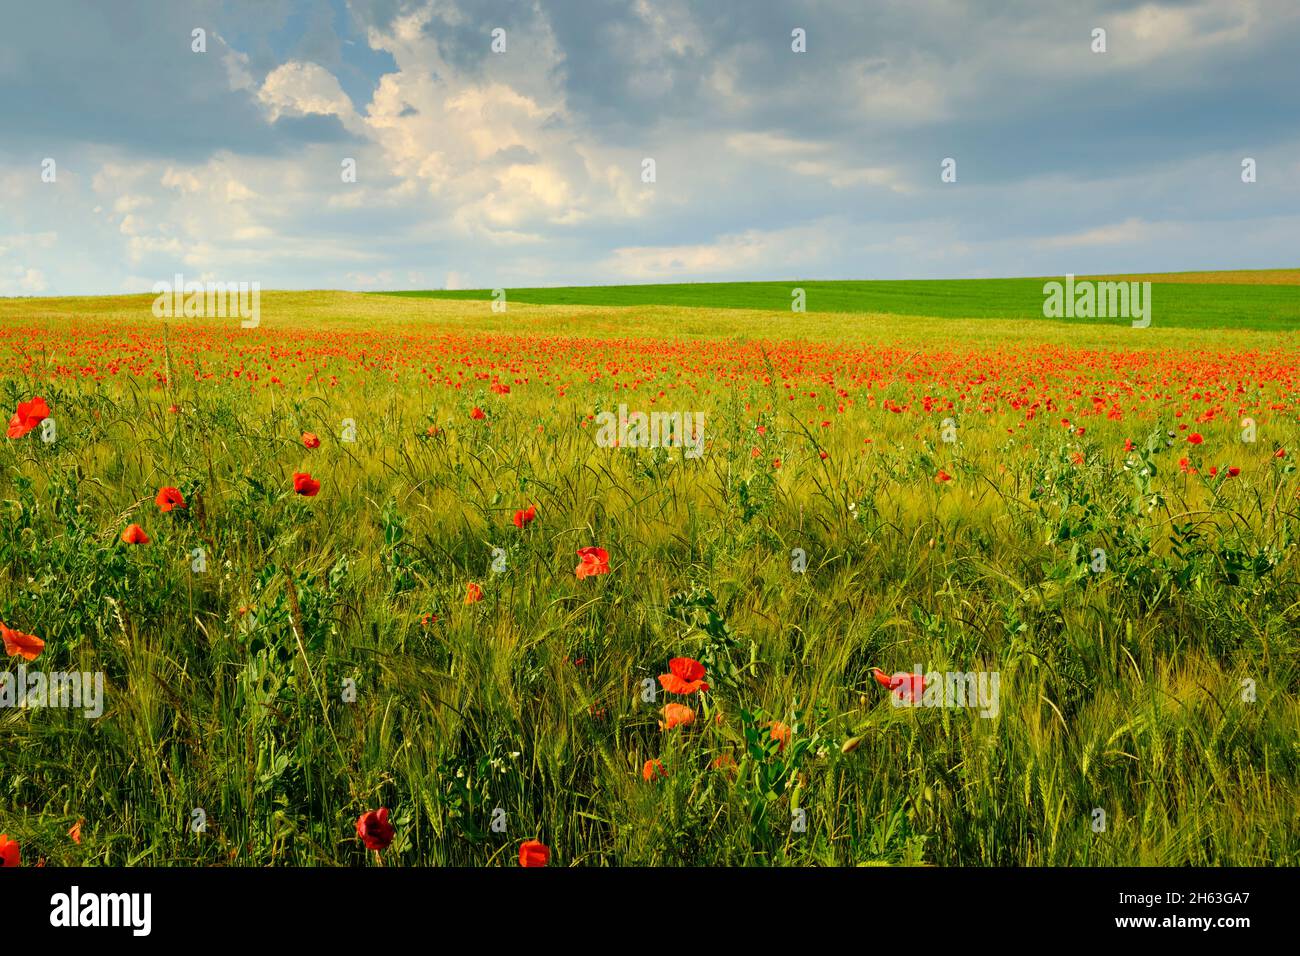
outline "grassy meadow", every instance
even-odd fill
[[[1044,282],[1064,280],[1061,276],[1046,278],[931,280],[901,280],[745,282],[508,289],[508,301],[533,304],[629,306],[678,306],[710,310],[720,308],[791,312],[792,289],[804,289],[808,312],[848,313],[1039,321],[1043,318]],[[1300,328],[1300,270],[1260,270],[1237,272],[1078,277],[1098,281],[1149,281],[1158,287],[1153,296],[1165,327],[1240,328],[1280,331]],[[384,293],[420,298],[491,300],[492,289]],[[1113,318],[1075,318],[1074,323],[1113,323]]]
[[[1300,861],[1300,426],[1300,272],[1161,280],[1151,325],[1042,319],[1042,279],[954,283],[808,283],[808,313],[790,312],[790,283],[509,291],[507,311],[493,312],[487,293],[263,292],[259,327],[219,318],[155,319],[150,296],[0,300],[0,399],[6,416],[40,395],[52,421],[0,445],[0,622],[45,642],[37,658],[6,657],[8,669],[104,673],[103,715],[50,707],[0,707],[0,832],[20,845],[23,865],[515,866],[525,840],[546,844],[551,866],[758,865],[1294,865]],[[702,455],[675,448],[601,447],[598,415],[630,410],[705,413]],[[879,678],[919,670],[999,675],[996,715],[968,706],[903,707]],[[355,830],[360,814],[387,807],[395,836],[383,852],[366,851]],[[660,680],[675,657],[701,662],[709,689],[671,695]],[[579,576],[584,548],[607,551],[608,572]],[[164,513],[154,497],[169,486],[186,502]],[[321,483],[314,497],[295,492],[295,473]],[[121,540],[136,523],[149,543]]]

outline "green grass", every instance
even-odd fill
[[[808,313],[857,313],[962,318],[1026,320],[1043,322],[1044,282],[1063,279],[1020,279],[859,281],[807,281],[668,284],[541,288],[511,288],[506,291],[508,302],[553,305],[631,306],[676,306],[705,309],[742,309],[790,312],[793,288],[804,288]],[[1152,324],[1158,328],[1226,328],[1272,330],[1300,329],[1300,286],[1280,284],[1251,284],[1236,274],[1231,282],[1179,282],[1176,273],[1154,284]],[[460,300],[491,300],[492,289],[377,293],[409,297]],[[1079,323],[1126,325],[1126,320],[1109,318],[1075,319]]]

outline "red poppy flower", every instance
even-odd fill
[[[293,478],[294,489],[297,494],[309,497],[313,497],[317,495],[321,487],[320,482],[312,479],[310,473],[294,473]]]
[[[1275,453],[1274,457],[1279,459],[1286,458],[1286,452],[1284,448],[1279,448]]]
[[[1204,438],[1198,433],[1191,433],[1187,438],[1188,443],[1196,445],[1202,444]]]
[[[659,725],[661,730],[669,730],[679,726],[688,726],[694,722],[696,714],[693,709],[682,704],[669,703],[662,710],[663,719]]]
[[[122,533],[120,537],[123,543],[134,545],[146,544],[150,542],[150,539],[143,529],[137,524],[130,524]]]
[[[916,702],[924,692],[924,676],[917,674],[901,673],[890,676],[885,674],[878,668],[873,668],[873,675],[878,683],[894,692],[895,697],[901,700]]]
[[[27,402],[20,402],[15,413],[9,422],[7,437],[11,439],[22,437],[34,429],[46,418],[50,416],[50,410],[44,399],[38,396]]]
[[[320,447],[320,437],[314,433],[305,431],[301,435],[302,444],[309,449],[314,449]]]
[[[705,667],[699,662],[689,658],[681,657],[671,659],[669,663],[670,674],[660,675],[658,679],[666,692],[676,694],[688,695],[696,692],[709,690],[709,685],[702,680],[706,672]]]
[[[642,776],[645,781],[650,782],[657,778],[666,777],[666,771],[662,763],[658,760],[651,759],[646,761],[643,767]]]
[[[778,721],[773,721],[770,727],[770,739],[778,741],[778,751],[781,751],[790,741],[792,734],[791,728],[784,724]]]
[[[356,833],[367,849],[378,851],[386,849],[391,843],[396,832],[388,820],[389,812],[387,808],[382,807],[377,810],[368,811],[360,816],[356,824]]]
[[[178,507],[184,508],[186,504],[180,491],[174,487],[167,486],[160,488],[155,499],[156,504],[160,511],[164,513],[170,512],[173,508]]]
[[[0,635],[3,639],[5,649],[7,656],[19,656],[28,661],[33,661],[39,656],[45,645],[43,640],[35,636],[11,629],[0,622]]]
[[[536,840],[524,841],[520,848],[518,858],[520,867],[544,867],[548,865],[550,856],[550,849],[544,844]]]
[[[1236,477],[1240,475],[1240,468],[1236,466],[1232,466],[1227,469],[1227,473],[1229,477]]]
[[[10,840],[5,833],[0,833],[0,868],[7,867],[17,867],[21,866],[20,845],[17,841]]]
[[[934,480],[938,483],[944,483],[951,480],[952,476],[945,472],[944,470],[940,469]]]
[[[471,419],[476,420],[482,420],[487,417],[481,408],[475,406],[472,410],[470,414]]]
[[[515,512],[513,520],[514,525],[518,528],[523,528],[534,520],[536,516],[536,505],[531,505],[525,510],[520,510]]]
[[[467,605],[475,603],[483,599],[483,591],[479,585],[471,582],[467,586],[467,591],[464,603]]]
[[[608,552],[604,549],[596,547],[588,547],[577,550],[577,554],[580,558],[580,563],[575,570],[576,577],[581,580],[591,576],[609,573]]]
[[[79,819],[68,831],[68,835],[75,843],[80,844],[81,842],[81,829],[83,821]]]

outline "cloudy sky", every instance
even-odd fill
[[[1300,4],[1293,0],[970,0],[246,0],[4,1],[0,69],[0,295],[139,292],[170,276],[261,282],[263,288],[441,288],[737,279],[962,277],[1300,266]],[[956,183],[941,182],[941,162],[956,159]],[[1257,182],[1242,183],[1242,159],[1255,159]],[[1106,29],[1106,53],[1093,52],[1093,29]],[[794,29],[806,31],[806,53],[792,50]],[[645,159],[654,159],[655,182],[642,181]],[[194,30],[203,29],[207,52],[195,52]],[[344,182],[345,160],[355,161],[356,182]],[[504,30],[505,52],[492,50],[496,30]]]

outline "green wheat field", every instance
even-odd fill
[[[1300,423],[1300,271],[1132,277],[1153,281],[1152,321],[1043,319],[1043,280],[853,283],[810,282],[512,290],[498,312],[490,290],[432,293],[263,292],[256,328],[229,317],[155,318],[150,297],[0,299],[0,391],[11,435],[0,448],[0,619],[6,627],[6,670],[103,674],[102,714],[55,706],[0,706],[0,833],[21,848],[21,865],[250,866],[518,866],[524,844],[543,843],[550,866],[940,866],[1295,865],[1300,859]],[[704,414],[701,453],[601,440],[602,420],[628,411]],[[897,674],[997,674],[996,714],[968,705],[900,706]],[[702,664],[707,689],[671,694],[661,678],[680,657]],[[358,818],[384,807],[393,836],[379,852],[358,839]],[[164,512],[156,498],[168,487],[184,502]],[[806,289],[807,312],[791,312],[793,287]],[[122,540],[137,524],[147,543]]]

